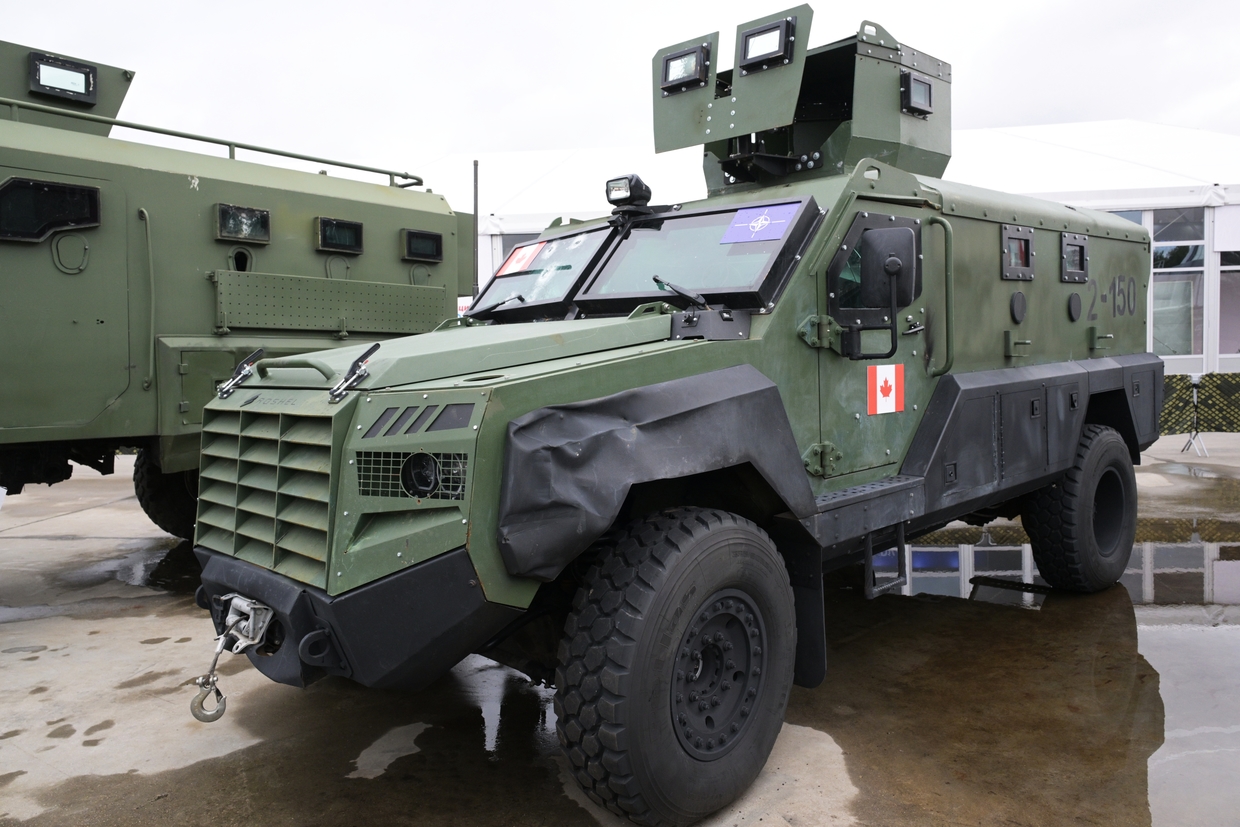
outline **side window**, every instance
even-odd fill
[[[11,178],[0,185],[0,240],[36,242],[59,230],[98,226],[100,222],[100,190],[96,188],[18,178]]]
[[[921,295],[922,287],[921,236],[921,220],[868,212],[858,212],[840,247],[836,252],[827,270],[827,282],[831,315],[844,325],[881,323],[889,304],[886,300],[876,303],[873,294],[867,299],[862,289],[862,236],[866,231],[900,227],[911,229],[914,233],[917,255],[913,299]]]

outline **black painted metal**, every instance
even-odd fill
[[[215,599],[234,592],[259,600],[275,610],[275,621],[283,627],[284,643],[270,657],[246,652],[254,666],[274,681],[303,687],[328,674],[344,676],[367,686],[419,690],[438,678],[521,614],[520,610],[486,601],[466,549],[458,548],[336,597],[239,559],[198,546],[194,551],[203,567],[202,582],[205,596],[212,609],[217,632],[222,632],[227,608]]]

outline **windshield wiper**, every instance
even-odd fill
[[[471,311],[465,314],[468,318],[477,318],[484,314],[495,310],[513,301],[518,301],[525,303],[525,298],[520,294],[516,294],[505,299],[475,311]]]
[[[672,283],[667,281],[656,275],[651,278],[661,290],[672,292],[688,301],[694,306],[707,310],[711,309],[703,296],[689,291]]]

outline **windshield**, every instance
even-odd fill
[[[473,307],[483,309],[520,295],[524,301],[512,301],[508,306],[539,302],[556,301],[564,298],[588,265],[608,234],[606,227],[565,237],[534,242],[514,248],[504,263],[474,303]]]
[[[583,296],[600,297],[658,293],[653,279],[655,275],[682,288],[705,293],[752,291],[759,287],[783,245],[802,204],[798,202],[679,217],[660,217],[636,223]]]

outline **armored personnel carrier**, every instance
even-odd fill
[[[716,32],[658,51],[652,65],[657,149],[703,145],[707,199],[659,206],[636,174],[606,182],[610,219],[550,227],[538,240],[515,249],[464,317],[421,337],[257,363],[258,377],[205,408],[196,551],[204,566],[200,605],[211,610],[222,648],[245,653],[270,679],[297,686],[334,674],[374,687],[421,688],[476,651],[555,686],[556,730],[578,781],[593,800],[642,824],[690,824],[734,800],[760,772],[779,731],[791,685],[816,686],[826,675],[823,572],[856,565],[873,595],[903,582],[905,553],[889,577],[874,558],[950,521],[1022,516],[1043,578],[1059,589],[1096,592],[1118,581],[1133,546],[1137,500],[1133,463],[1158,434],[1163,363],[1144,349],[1151,244],[1146,230],[1109,215],[941,180],[950,156],[951,68],[865,21],[854,36],[808,51],[812,10],[805,5],[740,26],[731,70],[722,68]],[[200,680],[194,711],[207,720],[224,711],[213,671]]]
[[[456,313],[457,293],[472,294],[471,216],[454,212],[441,195],[411,189],[423,181],[407,173],[369,168],[114,120],[135,73],[0,42],[0,417],[0,484],[11,496],[30,483],[52,484],[69,478],[74,462],[111,474],[117,448],[138,448],[134,480],[139,502],[157,525],[177,536],[192,537],[202,407],[249,353],[280,356],[426,331]],[[127,142],[108,136],[117,124],[226,147],[227,158]],[[238,150],[359,170],[386,180],[387,186],[237,160]]]

